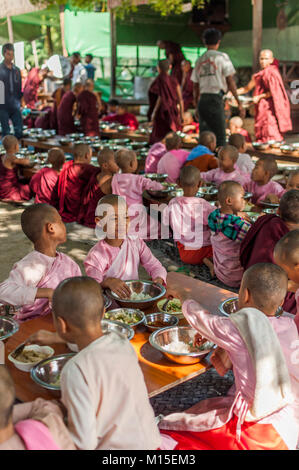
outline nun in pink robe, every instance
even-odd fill
[[[56,257],[50,257],[34,250],[14,265],[8,278],[0,284],[0,302],[15,306],[22,306],[21,310],[17,313],[15,318],[20,322],[49,314],[52,311],[48,298],[36,298],[37,288],[48,288],[55,289],[61,281],[70,277],[81,276],[81,271],[78,265],[69,257],[61,252],[57,252]]]
[[[230,287],[236,288],[239,287],[244,271],[240,263],[240,243],[239,243],[228,238],[222,232],[211,235],[211,243],[213,250],[213,260],[215,275],[219,280]]]
[[[246,182],[250,180],[250,174],[242,173],[236,164],[233,172],[227,173],[220,168],[213,169],[206,172],[202,172],[201,175],[202,180],[206,182],[213,183],[218,187],[222,182],[227,181],[235,181],[239,183],[244,186]]]
[[[227,318],[208,313],[195,300],[186,300],[181,308],[189,324],[205,338],[215,343],[226,351],[233,365],[235,384],[227,396],[204,400],[183,413],[175,413],[168,416],[159,424],[160,430],[168,430],[167,434],[179,443],[181,438],[187,447],[177,446],[176,449],[240,449],[272,449],[291,450],[296,448],[299,431],[299,373],[298,365],[294,360],[294,348],[298,341],[298,334],[294,321],[287,317],[268,317],[255,308],[245,308]],[[263,355],[264,361],[257,360]]]
[[[160,160],[158,164],[157,169],[158,173],[164,173],[168,174],[166,181],[176,183],[177,179],[178,180],[181,168],[183,167],[189,155],[188,151],[181,149],[174,149],[167,152]]]
[[[167,150],[165,145],[161,142],[156,143],[150,147],[149,152],[146,158],[145,165],[145,173],[157,173],[157,170],[158,164],[161,158],[166,154]]]
[[[262,201],[264,201],[269,194],[276,194],[280,199],[286,191],[279,183],[271,180],[265,185],[259,185],[251,180],[245,183],[244,189],[249,192],[253,194],[252,203],[258,205]]]

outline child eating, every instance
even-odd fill
[[[141,263],[155,283],[166,284],[166,270],[162,265],[153,255],[150,250],[142,239],[128,235],[129,219],[127,213],[127,206],[124,198],[112,194],[103,197],[99,202],[96,211],[95,219],[97,224],[96,231],[101,239],[89,252],[84,262],[85,270],[87,275],[97,280],[103,289],[108,288],[122,298],[126,298],[130,295],[130,291],[124,281],[127,280],[134,280],[139,278],[138,271],[139,263]]]
[[[292,318],[277,316],[278,308],[282,305],[287,289],[287,275],[279,266],[264,263],[253,266],[244,273],[239,294],[239,311],[226,318],[206,312],[190,295],[184,287],[169,290],[168,294],[180,298],[184,315],[192,327],[198,331],[198,342],[203,337],[224,349],[231,362],[235,378],[235,388],[227,396],[214,398],[202,401],[184,413],[176,413],[165,417],[158,426],[178,443],[175,450],[191,449],[206,450],[290,450],[296,448],[299,430],[299,412],[298,366],[292,358],[294,354],[294,345],[298,344],[298,333]]]
[[[240,134],[245,137],[246,142],[251,143],[252,141],[248,131],[243,128],[243,121],[239,116],[235,116],[231,118],[229,122],[229,130],[231,134]]]
[[[0,284],[0,302],[16,306],[22,306],[21,310],[16,314],[17,320],[23,321],[46,315],[51,311],[50,303],[52,299],[53,291],[60,281],[68,277],[82,275],[79,266],[70,258],[66,255],[56,251],[57,246],[66,242],[66,228],[59,214],[55,208],[46,204],[35,204],[25,209],[21,217],[21,223],[23,232],[34,245],[34,250],[14,265],[7,280]]]
[[[238,159],[236,163],[237,166],[240,170],[241,171],[245,173],[251,173],[255,166],[249,154],[246,153],[247,146],[246,141],[244,136],[240,134],[232,134],[229,139],[229,144],[237,148],[237,149],[239,153]]]
[[[200,133],[199,145],[192,149],[186,160],[185,166],[191,165],[196,167],[202,172],[207,172],[213,169],[218,168],[218,161],[214,153],[216,149],[216,136],[213,132],[205,131]]]
[[[165,141],[167,152],[159,161],[157,168],[157,172],[161,174],[168,174],[166,181],[176,183],[178,179],[179,175],[181,169],[185,163],[189,153],[181,148],[182,144],[182,140],[180,136],[174,132],[167,135]]]
[[[251,175],[251,181],[246,182],[245,187],[244,185],[245,190],[253,194],[252,201],[254,204],[259,205],[261,201],[278,202],[279,198],[284,194],[285,190],[278,182],[272,181],[272,177],[277,173],[278,169],[276,161],[270,156],[265,156],[260,158],[256,163]]]
[[[231,287],[239,287],[242,278],[243,272],[240,262],[240,243],[244,238],[250,227],[250,223],[244,220],[242,212],[245,206],[244,194],[244,190],[239,183],[232,181],[225,181],[220,186],[218,192],[218,197],[220,208],[211,213],[208,217],[208,225],[212,232],[211,240],[213,251],[213,256],[214,270],[217,278],[225,284]]]
[[[55,188],[58,184],[58,180],[62,167],[65,162],[65,156],[63,150],[59,148],[53,148],[48,151],[47,163],[52,166],[43,168],[36,173],[31,179],[30,183],[30,187],[32,191],[35,196],[35,203],[44,203],[56,206],[57,202],[56,198],[57,188],[55,193]]]
[[[214,183],[217,187],[224,181],[235,181],[242,185],[244,185],[246,181],[248,181],[249,176],[246,174],[241,172],[236,165],[239,155],[238,150],[234,146],[230,145],[226,145],[223,147],[221,147],[218,153],[219,164],[219,168],[214,169],[200,174],[202,178],[205,182]]]
[[[213,254],[210,239],[210,231],[208,225],[208,217],[210,213],[214,211],[214,207],[208,202],[201,198],[196,197],[201,181],[199,168],[191,166],[186,166],[180,171],[179,184],[184,192],[183,196],[173,198],[163,212],[163,222],[165,225],[169,223],[173,231],[174,240],[176,240],[181,260],[185,263],[196,265],[204,263],[211,269],[213,268],[212,258]]]
[[[78,344],[79,352],[64,367],[61,374],[61,389],[62,401],[67,411],[68,427],[77,448],[81,450],[115,450],[158,449],[161,439],[155,421],[154,413],[150,405],[144,380],[134,349],[125,337],[114,332],[103,334],[101,325],[104,309],[104,301],[101,288],[96,281],[87,277],[77,277],[63,281],[55,290],[53,298],[53,319],[56,330],[61,338],[68,342]]]

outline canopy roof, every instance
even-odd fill
[[[1,0],[0,5],[0,18],[3,18],[9,16],[13,16],[20,15],[40,10],[45,9],[45,5],[40,4],[34,5],[29,1],[31,0]]]

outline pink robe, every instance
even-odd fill
[[[235,384],[227,396],[209,399],[202,401],[184,413],[175,413],[165,418],[158,426],[163,429],[185,431],[204,432],[221,427],[236,415],[242,432],[242,425],[244,421],[247,408],[252,405],[255,394],[255,372],[254,365],[248,350],[238,330],[230,319],[208,313],[196,302],[188,299],[183,305],[183,312],[189,324],[203,336],[216,344],[227,352],[232,363],[235,380]],[[298,333],[293,320],[287,317],[267,317],[278,337],[290,376],[293,396],[295,400],[293,404],[289,404],[257,422],[261,424],[271,424],[287,445],[289,449],[295,449],[297,443],[299,427],[299,371],[298,366],[293,359],[294,346],[298,340]],[[214,448],[217,449],[217,441]],[[200,440],[200,433],[197,438]]]
[[[208,224],[208,215],[215,210],[214,206],[202,198],[194,197],[187,197],[183,196],[173,198],[163,212],[163,223],[168,226],[168,219],[173,232],[173,238],[177,241],[193,250],[198,250],[204,246],[208,246],[211,245],[210,237],[211,233]]]
[[[38,92],[40,84],[42,81],[39,76],[40,69],[38,68],[32,68],[29,73],[26,81],[25,84],[23,92],[24,101],[25,101],[27,107],[32,109],[35,108],[36,104],[38,100]]]
[[[36,298],[37,288],[48,288],[55,289],[61,281],[67,278],[77,276],[81,276],[81,271],[78,265],[68,256],[60,252],[57,253],[55,258],[47,256],[37,251],[33,251],[20,261],[15,264],[12,269],[8,278],[0,284],[0,298],[2,303],[17,306],[23,306],[16,316],[16,320],[23,321],[46,315],[52,311],[48,298]]]
[[[157,173],[157,170],[158,164],[160,160],[166,153],[167,152],[166,147],[162,142],[158,142],[152,146],[151,147],[145,161],[145,173]]]
[[[202,179],[206,182],[210,182],[215,183],[217,187],[223,182],[226,181],[235,181],[239,183],[243,186],[244,186],[246,182],[250,180],[250,175],[245,173],[242,173],[237,166],[236,164],[233,172],[229,173],[224,172],[222,169],[218,168],[210,170],[211,171],[201,173],[201,175]]]
[[[15,201],[25,201],[30,200],[31,196],[31,191],[28,184],[23,184],[25,185],[20,184],[18,177],[18,165],[13,169],[6,168],[3,164],[2,158],[0,155],[0,200]]]
[[[250,181],[246,183],[244,187],[246,191],[247,191],[253,194],[252,201],[255,204],[259,204],[260,202],[265,200],[268,194],[276,194],[280,199],[285,192],[286,192],[284,188],[278,183],[274,181],[270,180],[267,184],[259,186],[256,182],[250,180]]]
[[[297,327],[299,333],[299,288],[296,292],[295,296],[297,308],[297,312],[295,317],[294,320]]]
[[[154,190],[160,190],[164,188],[160,183],[151,180],[140,175],[125,173],[122,174],[115,174],[112,179],[112,193],[121,196],[125,198],[128,206],[135,204],[143,204],[142,192],[149,189]]]
[[[58,178],[59,176],[57,172],[51,168],[43,168],[36,173],[31,179],[30,183],[30,187],[32,191],[35,195],[35,203],[46,203],[54,206],[56,205],[55,196],[55,188],[58,182]]]
[[[189,155],[188,151],[181,149],[176,150],[172,150],[167,152],[160,160],[158,164],[157,169],[158,173],[165,173],[169,175],[166,181],[175,183],[178,180],[181,168],[183,167]]]
[[[84,262],[85,271],[87,275],[97,280],[101,284],[106,278],[111,277],[117,278],[123,280],[135,280],[139,279],[138,267],[140,263],[147,271],[152,279],[160,277],[166,282],[167,273],[165,269],[159,261],[154,256],[143,240],[137,238],[129,237],[123,242],[120,248],[111,246],[104,240],[99,241],[89,252]]]
[[[211,242],[213,249],[213,259],[215,274],[220,281],[231,287],[239,287],[244,271],[240,263],[240,242],[231,240],[222,233],[221,232],[217,234],[212,234],[211,238]]]

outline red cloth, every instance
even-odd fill
[[[29,73],[26,81],[24,86],[23,95],[24,100],[28,108],[35,108],[36,102],[38,101],[38,97],[37,97],[40,84],[42,81],[39,76],[40,69],[38,68],[32,68]]]
[[[0,156],[0,200],[13,201],[25,201],[30,200],[31,196],[29,185],[25,184],[23,185],[19,183],[18,176],[18,167],[11,169],[6,168],[3,164],[2,158]]]
[[[59,135],[64,135],[72,133],[76,131],[73,114],[73,108],[76,101],[76,95],[71,91],[65,93],[61,100],[60,104],[57,111],[58,129]]]
[[[105,195],[102,191],[98,184],[97,178],[97,174],[94,174],[89,183],[85,188],[82,196],[80,208],[78,217],[77,222],[83,225],[91,228],[95,228],[95,211],[99,200]]]
[[[250,135],[247,130],[242,128],[242,129],[239,130],[239,133],[245,137],[246,142],[251,143],[252,141],[251,137],[250,136]]]
[[[184,83],[182,83],[182,95],[184,103],[184,111],[186,111],[190,108],[193,108],[193,100],[194,102],[193,93],[193,82],[191,79],[192,69],[190,69],[184,81]]]
[[[30,187],[32,191],[35,195],[35,203],[46,203],[51,205],[56,206],[55,195],[55,190],[58,183],[58,177],[59,177],[57,172],[51,168],[43,168],[36,173],[31,179],[30,183]]]
[[[190,161],[187,161],[184,166],[194,166],[198,168],[201,172],[206,172],[212,169],[218,168],[218,162],[217,158],[213,155],[209,154],[204,154]]]
[[[178,442],[174,450],[288,450],[288,448],[283,440],[275,429],[271,424],[264,424],[245,422],[242,424],[240,441],[237,441],[236,432],[237,422],[238,418],[234,415],[229,422],[219,428],[204,432],[178,431],[167,431],[163,430],[162,433],[170,436]]]
[[[162,141],[167,134],[172,131],[177,132],[180,128],[179,115],[177,106],[179,101],[177,91],[178,83],[176,79],[166,73],[161,72],[151,85],[149,91],[149,108],[148,115],[150,119],[156,104],[159,97],[160,97],[161,102],[156,114],[150,139],[150,145]]]
[[[98,104],[96,96],[91,91],[85,90],[79,94],[77,99],[78,103],[78,113],[81,117],[81,121],[80,119],[82,129],[85,135],[90,136],[100,136],[99,129],[99,119]]]
[[[173,58],[171,73],[172,76],[177,79],[177,80],[180,84],[182,80],[182,73],[181,64],[184,59],[185,61],[185,57],[181,49],[181,46],[177,43],[170,41],[163,41],[165,45],[165,53],[167,58],[169,58],[169,55],[172,54]]]
[[[56,89],[52,95],[52,97],[54,100],[53,106],[51,110],[50,117],[50,129],[55,129],[57,133],[58,131],[58,121],[57,112],[62,98],[65,93],[66,93],[63,87],[58,87],[60,88]]]
[[[99,171],[99,168],[89,164],[74,163],[73,160],[65,163],[59,176],[57,190],[59,201],[59,212],[64,222],[70,223],[76,221],[80,210],[81,199],[84,188],[95,173]]]
[[[257,141],[265,142],[269,140],[275,140],[279,141],[283,140],[283,134],[292,129],[290,103],[279,71],[276,65],[270,65],[254,75],[255,82],[256,84],[254,94],[256,96],[270,91],[272,96],[267,99],[261,99],[259,103],[255,107],[255,133]]]
[[[177,242],[177,245],[179,252],[180,257],[183,262],[189,264],[195,265],[202,264],[205,257],[206,258],[212,258],[213,256],[212,246],[211,245],[202,247],[198,250],[189,250],[185,249],[185,246],[179,242]]]
[[[139,125],[139,123],[135,115],[131,113],[125,113],[121,115],[119,114],[113,114],[109,116],[104,117],[101,121],[110,122],[115,122],[125,126],[127,126],[134,130],[138,129]]]
[[[240,251],[240,258],[241,266],[246,270],[251,266],[258,263],[274,263],[273,252],[276,244],[289,230],[281,218],[273,214],[267,214],[257,219],[250,229],[241,244]],[[288,292],[283,307],[284,310],[290,313],[296,314],[296,302],[294,293]]]

